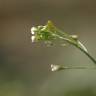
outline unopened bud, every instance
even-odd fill
[[[63,67],[59,65],[51,64],[51,71],[58,71],[64,69]]]
[[[70,37],[71,37],[75,40],[79,39],[78,38],[78,36],[76,35],[70,35]]]

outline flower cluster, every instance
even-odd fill
[[[32,27],[31,30],[32,37],[31,38],[32,42],[37,41],[48,41],[53,40],[57,37],[55,35],[56,31],[54,26],[51,21],[47,21],[49,22],[44,26],[42,26]]]
[[[76,35],[70,35],[65,32],[63,32],[55,27],[51,21],[48,21],[46,25],[44,26],[41,25],[41,26],[32,27],[31,30],[31,34],[32,34],[31,38],[32,42],[37,41],[44,41],[46,44],[53,45],[52,42],[53,44],[53,40],[57,39],[64,40],[73,45],[77,47],[81,50],[86,51],[84,52],[88,52],[85,46],[78,40],[78,36]]]
[[[63,32],[55,27],[51,21],[47,21],[49,22],[44,26],[41,25],[41,26],[32,27],[31,30],[32,37],[31,38],[32,42],[37,41],[44,41],[47,42],[45,41],[50,42],[53,40],[57,39],[64,40],[72,44],[76,44],[75,45],[77,44],[78,36],[76,35],[70,35],[65,32]]]

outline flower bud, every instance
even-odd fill
[[[51,71],[58,71],[62,69],[64,69],[59,65],[51,64]]]
[[[78,36],[76,35],[71,35],[69,36],[75,40],[79,39],[78,38]]]

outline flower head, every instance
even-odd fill
[[[40,26],[32,27],[31,30],[32,37],[31,38],[32,42],[37,41],[44,41],[44,43],[48,44],[46,45],[50,44],[48,45],[53,45],[53,40],[57,39],[62,40],[64,40],[71,44],[72,44],[77,47],[79,47],[85,51],[88,52],[84,45],[80,43],[82,42],[79,42],[78,37],[77,35],[70,35],[65,32],[63,32],[55,27],[51,21],[48,21],[46,25],[42,26],[43,25]]]
[[[31,30],[32,38],[31,36],[32,42],[37,41],[48,41],[53,40],[57,37],[55,35],[56,29],[54,25],[53,25],[51,21],[47,21],[49,22],[44,26],[42,26],[32,27]]]

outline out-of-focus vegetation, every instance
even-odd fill
[[[55,73],[47,79],[41,88],[41,96],[60,96],[58,95],[63,96],[95,96],[96,94],[96,85],[95,83],[96,79],[96,75],[95,77],[96,70],[89,70],[91,69],[85,70],[86,69],[82,70],[84,69],[80,70],[82,69],[77,70],[79,69],[72,70],[74,69],[70,70],[67,70],[59,71]]]

